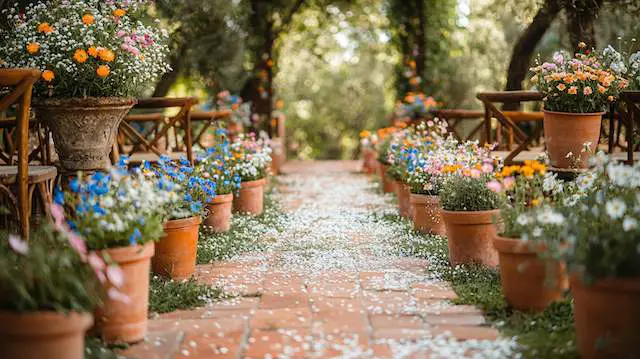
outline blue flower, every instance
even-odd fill
[[[185,201],[189,202],[193,201],[193,198],[191,194],[189,193],[185,193],[184,198]]]
[[[77,193],[79,192],[80,188],[80,184],[78,179],[77,178],[73,178],[69,183],[69,186],[72,192]]]
[[[54,195],[54,200],[53,198],[54,203],[55,203],[59,205],[64,205],[64,195],[59,186],[55,188]]]
[[[179,158],[179,163],[183,166],[190,166],[190,163],[185,157],[181,156]]]
[[[137,228],[135,228],[132,234],[129,239],[130,245],[136,245],[138,240],[142,238],[142,235],[139,229]]]
[[[202,208],[202,203],[200,202],[192,202],[190,206],[190,208],[191,212],[196,213],[200,212]]]

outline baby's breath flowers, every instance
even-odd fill
[[[7,19],[11,29],[0,29],[0,36],[3,40],[0,46],[0,57],[4,61],[0,67],[13,68],[37,68],[43,71],[42,80],[35,85],[35,97],[73,98],[78,97],[134,97],[149,84],[170,69],[166,62],[168,34],[154,26],[146,25],[135,17],[146,1],[116,0],[103,1],[95,0],[54,0],[47,3],[40,1],[28,5],[23,9],[19,9],[18,5],[3,11],[1,15]]]

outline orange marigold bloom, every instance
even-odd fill
[[[85,14],[82,16],[82,20],[83,24],[88,25],[94,24],[95,20],[95,17],[91,14]]]
[[[43,22],[45,23],[40,23],[37,28],[37,30],[38,32],[47,34],[52,32],[53,30],[53,28],[48,24],[50,23]]]
[[[98,57],[104,61],[108,62],[112,62],[115,58],[115,54],[111,50],[102,48],[98,52]]]
[[[88,55],[86,51],[82,49],[77,49],[74,54],[73,57],[74,60],[79,63],[83,63],[87,61],[88,57]]]
[[[577,94],[577,88],[576,86],[572,86],[567,90],[568,94],[575,95]]]
[[[120,8],[113,10],[113,15],[117,17],[122,17],[126,14],[126,10]]]
[[[597,87],[598,92],[602,94],[604,94],[606,92],[606,88],[598,84]]]
[[[41,77],[47,82],[51,82],[55,77],[55,75],[53,71],[49,70],[45,70],[44,72],[43,70]]]
[[[88,48],[87,53],[91,56],[95,58],[98,56],[98,51],[96,47],[92,46]]]
[[[38,53],[40,48],[40,44],[38,43],[28,43],[26,47],[27,52],[32,55]]]
[[[102,65],[97,68],[96,72],[99,77],[103,78],[107,77],[110,73],[110,69],[108,65]]]

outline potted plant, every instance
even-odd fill
[[[271,150],[263,138],[256,140],[254,132],[248,135],[242,135],[235,139],[231,144],[231,150],[233,161],[233,171],[239,175],[241,180],[240,187],[234,196],[233,205],[233,209],[237,212],[255,215],[259,215],[263,213],[264,209],[264,188],[266,184],[266,177],[271,161]]]
[[[396,195],[398,203],[399,215],[405,218],[410,218],[410,211],[409,190],[404,181],[406,170],[408,153],[407,146],[401,144],[401,141],[409,141],[406,134],[402,140],[398,138],[392,141],[388,157],[388,164],[385,178],[392,183],[392,187]],[[402,131],[407,131],[406,129]]]
[[[230,139],[244,132],[244,127],[251,124],[251,102],[243,102],[242,98],[238,96],[229,94],[231,93],[227,90],[218,93],[216,102],[219,110],[226,110],[230,112],[227,124],[227,129]]]
[[[442,216],[445,225],[449,250],[449,258],[452,265],[464,264],[472,262],[479,263],[489,267],[497,267],[498,263],[497,253],[491,243],[497,232],[497,224],[501,199],[499,195],[488,188],[487,183],[493,179],[492,173],[493,167],[486,167],[485,172],[481,169],[470,167],[463,168],[459,165],[450,165],[443,168],[443,173],[451,173],[444,181],[439,195],[440,203],[443,209]]]
[[[599,140],[602,115],[609,105],[614,102],[620,91],[627,86],[628,81],[620,76],[616,76],[612,70],[605,67],[597,54],[592,51],[586,51],[585,43],[579,43],[581,51],[570,57],[558,52],[553,57],[553,61],[544,63],[531,69],[535,74],[531,81],[544,96],[544,135],[551,166],[562,169],[566,169],[571,167],[586,168],[588,164],[589,153],[584,151],[579,158],[571,157],[580,154],[584,144],[596,148]]]
[[[241,180],[240,175],[234,172],[233,154],[231,152],[229,142],[226,135],[226,130],[222,129],[216,129],[216,142],[212,147],[208,148],[205,154],[201,155],[199,159],[198,170],[203,176],[215,182],[216,186],[216,195],[207,204],[208,215],[205,219],[204,224],[210,229],[215,232],[227,232],[230,228],[230,221],[232,213],[233,199],[233,192],[237,191],[240,187]]]
[[[389,166],[388,158],[392,139],[390,135],[396,129],[392,127],[390,128],[378,129],[378,135],[381,139],[377,147],[376,151],[378,154],[377,162],[378,160],[378,176],[380,177],[383,193],[394,193],[394,186],[392,181],[387,177],[387,173]]]
[[[367,130],[362,130],[359,135],[360,139],[360,147],[363,158],[363,165],[362,169],[366,174],[370,174],[375,173],[375,165],[374,163],[377,157],[377,153],[375,151],[373,147],[374,143],[374,137],[371,132]]]
[[[515,309],[526,311],[541,312],[551,303],[562,299],[568,287],[568,279],[563,262],[551,259],[539,257],[538,253],[546,251],[545,239],[552,240],[545,236],[533,238],[525,235],[529,224],[527,213],[533,209],[560,201],[565,194],[564,185],[548,172],[545,165],[537,161],[526,161],[523,166],[514,165],[505,167],[496,175],[497,179],[488,183],[490,189],[501,194],[504,198],[501,210],[502,227],[500,233],[493,240],[493,246],[498,251],[501,283],[506,301]],[[546,213],[550,222],[558,219],[551,213]]]
[[[134,96],[170,68],[165,62],[167,34],[151,26],[146,26],[136,18],[140,6],[144,1],[55,0],[48,3],[45,10],[40,3],[33,2],[20,9],[16,7],[9,9],[7,20],[11,25],[9,30],[0,30],[0,35],[3,39],[0,49],[1,66],[10,68],[35,67],[42,71],[42,78],[34,87],[34,107],[37,117],[43,121],[52,132],[55,146],[62,168],[68,171],[104,169],[110,164],[109,155],[120,123],[136,101]]]
[[[206,204],[214,198],[216,193],[216,183],[212,180],[204,177],[190,165],[189,161],[182,159],[177,163],[162,155],[155,166],[145,165],[146,170],[152,172],[156,178],[165,181],[178,195],[178,199],[167,203],[165,208],[168,215],[168,220],[164,225],[164,236],[155,246],[155,254],[152,259],[152,268],[154,273],[174,279],[185,279],[191,277],[195,271],[199,228],[202,216],[206,213]]]
[[[574,299],[574,319],[579,351],[583,358],[632,358],[640,356],[640,348],[637,341],[640,330],[640,224],[640,195],[640,168],[638,164],[632,166],[611,162],[602,152],[591,158],[594,165],[592,176],[584,178],[577,184],[585,194],[568,205],[561,206],[555,209],[557,219],[550,224],[545,216],[536,215],[530,217],[530,235],[531,239],[547,228],[544,232],[566,242],[565,246],[549,246],[549,255],[565,262],[570,276],[571,291]]]
[[[63,193],[57,190],[54,201],[63,206],[72,229],[84,237],[89,250],[94,250],[109,263],[114,263],[120,266],[126,278],[120,291],[131,300],[127,303],[109,299],[96,311],[95,329],[102,338],[111,343],[130,343],[142,340],[146,334],[147,324],[150,260],[154,253],[154,241],[161,239],[166,214],[164,209],[166,204],[178,200],[176,192],[168,190],[171,184],[160,180],[153,180],[139,171],[130,174],[121,168],[114,169],[109,173],[97,172],[90,176],[74,178],[70,180],[67,191]]]
[[[109,281],[112,288],[109,293],[114,299],[127,300],[117,289],[124,279],[118,266],[108,265],[94,252],[88,251],[86,244],[79,236],[70,232],[62,216],[62,210],[58,207],[50,210],[56,219],[56,229],[49,225],[39,231],[31,234],[30,242],[23,241],[17,236],[4,234],[0,235],[0,316],[0,346],[3,357],[31,359],[43,358],[60,359],[84,359],[84,334],[92,326],[94,309],[101,304],[106,294],[101,283]]]

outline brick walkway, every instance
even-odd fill
[[[362,358],[507,357],[513,343],[512,339],[499,339],[497,330],[486,326],[480,310],[470,306],[455,306],[447,302],[456,296],[447,284],[426,276],[427,260],[398,257],[391,243],[398,230],[387,223],[375,221],[370,213],[396,211],[387,198],[369,190],[373,185],[364,175],[356,174],[357,162],[337,162],[294,162],[286,165],[279,196],[291,217],[291,223],[264,253],[248,253],[234,260],[199,266],[197,277],[202,282],[221,286],[229,293],[235,293],[239,297],[195,310],[169,313],[149,321],[149,339],[127,351],[127,355],[143,358],[275,358],[279,357],[322,358],[329,357]]]

